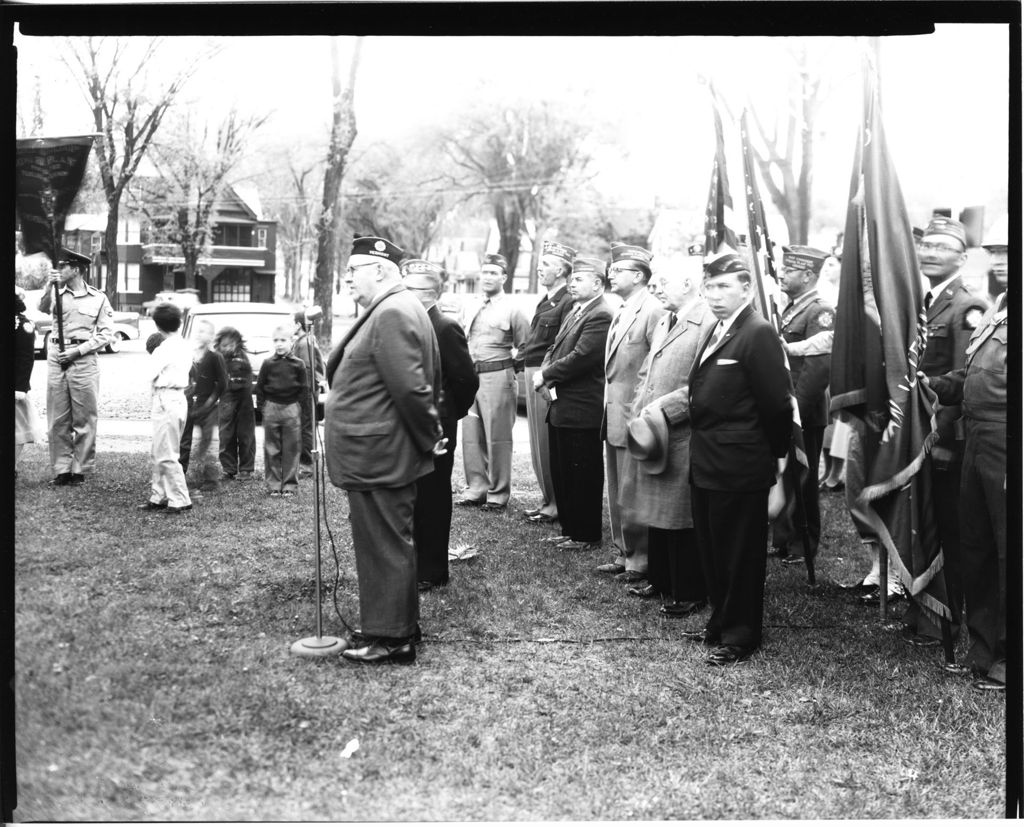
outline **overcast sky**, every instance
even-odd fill
[[[472,96],[506,97],[515,94],[558,101],[579,98],[587,89],[589,105],[621,122],[625,151],[602,159],[602,189],[635,206],[697,193],[698,204],[706,191],[713,147],[709,96],[699,77],[708,76],[737,113],[746,100],[769,114],[784,107],[780,80],[787,38],[652,37],[648,38],[536,37],[367,37],[355,95],[360,144],[401,138],[423,124],[449,119]],[[987,225],[1005,208],[1008,108],[1008,27],[1004,25],[940,24],[933,35],[882,38],[883,110],[887,136],[913,220],[923,220],[932,206],[990,205]],[[315,142],[326,135],[330,104],[329,46],[327,38],[307,37],[226,37],[222,53],[198,74],[188,91],[194,110],[220,113],[233,104],[243,111],[274,112],[263,137]],[[815,199],[845,203],[861,104],[860,58],[863,41],[853,38],[810,38],[812,51],[826,45],[829,72],[836,80],[817,125]],[[47,39],[15,37],[19,53],[19,101],[36,71],[42,79],[47,134],[91,132],[90,114]],[[196,44],[186,37],[172,49],[176,62]],[[341,39],[344,62],[352,40]],[[742,179],[738,168],[731,172],[734,182]]]

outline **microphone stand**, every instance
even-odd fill
[[[306,337],[307,352],[309,359],[309,375],[310,413],[314,435],[311,453],[314,467],[314,507],[315,529],[315,636],[301,639],[293,643],[290,650],[292,654],[309,658],[325,657],[337,654],[350,647],[350,642],[345,639],[323,635],[322,622],[321,578],[321,518],[320,511],[321,475],[320,452],[318,448],[318,426],[316,418],[317,393],[314,346],[308,320],[304,317],[301,323]]]

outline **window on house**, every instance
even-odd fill
[[[121,291],[126,293],[139,292],[140,269],[140,265],[136,263],[120,262],[120,283]]]
[[[267,245],[267,228],[258,228],[257,233],[257,247],[266,249]]]
[[[241,247],[252,247],[253,229],[251,225],[242,225],[224,224],[214,227],[213,236],[213,243],[218,246]]]
[[[212,283],[212,301],[242,301],[246,302],[251,300],[251,277],[248,271],[224,270]]]

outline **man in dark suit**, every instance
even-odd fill
[[[792,424],[791,385],[780,341],[771,325],[751,308],[751,276],[743,257],[727,253],[705,264],[702,292],[718,323],[703,341],[689,375],[691,432],[690,453],[693,516],[712,612],[702,636],[705,643],[715,646],[707,661],[714,666],[743,661],[761,645],[766,561],[768,493],[790,446]]]
[[[347,492],[360,595],[361,637],[341,653],[346,659],[366,663],[414,661],[419,609],[413,527],[417,480],[433,471],[433,457],[445,451],[437,407],[441,386],[441,366],[436,338],[428,316],[421,303],[402,285],[398,265],[403,251],[386,239],[367,237],[355,239],[344,277],[357,303],[366,309],[328,359],[326,374],[331,387],[326,405],[325,428],[326,463],[331,482]]]
[[[540,368],[547,350],[553,342],[565,318],[572,310],[573,302],[568,293],[567,282],[571,273],[575,252],[572,248],[554,241],[545,241],[537,272],[540,285],[546,292],[537,305],[523,352],[525,376],[527,418],[529,429],[532,465],[541,494],[540,507],[524,511],[524,517],[532,523],[548,523],[557,521],[558,512],[555,504],[551,474],[547,424],[548,402],[543,394],[528,392],[533,386],[533,376]]]
[[[928,329],[927,342],[918,370],[930,378],[964,368],[968,343],[988,308],[986,299],[971,293],[963,282],[960,272],[967,260],[966,230],[958,220],[935,214],[917,244],[919,265],[930,286],[924,297]],[[960,543],[959,498],[964,442],[956,424],[962,415],[961,404],[940,405],[935,412],[938,438],[931,450],[931,480],[935,519],[943,554],[944,573],[952,619],[950,627],[954,642],[959,635],[964,596],[962,582]],[[939,646],[941,631],[920,612],[913,602],[904,616],[901,635],[905,641],[919,647]]]
[[[562,529],[556,547],[561,550],[592,550],[600,547],[604,480],[600,431],[603,412],[604,384],[604,350],[612,313],[603,297],[605,266],[601,260],[576,257],[568,290],[575,301],[575,308],[566,318],[533,381],[534,391],[548,394],[550,401],[548,416],[550,456],[556,504]]]
[[[800,487],[800,499],[795,498],[801,470],[796,462],[789,463],[786,472],[790,477],[789,489],[793,497],[773,523],[772,530],[773,554],[786,563],[803,563],[803,554],[789,556],[790,546],[795,542],[804,545],[804,530],[810,547],[801,549],[813,558],[816,554],[821,532],[818,471],[825,429],[829,419],[828,388],[830,369],[830,352],[800,355],[788,350],[791,377],[800,416],[804,446],[808,461],[808,470]],[[782,315],[780,332],[787,344],[805,342],[820,333],[833,331],[835,310],[819,295],[817,288],[818,278],[828,253],[808,246],[783,247],[783,265],[780,286],[790,300]]]
[[[434,471],[419,479],[413,519],[413,530],[417,562],[417,585],[419,591],[427,591],[434,587],[447,584],[449,578],[448,563],[449,538],[453,506],[451,485],[458,421],[469,411],[479,385],[479,381],[463,330],[455,320],[443,314],[437,305],[443,286],[443,267],[420,258],[404,261],[401,269],[405,286],[420,300],[426,310],[438,342],[442,374],[442,392],[439,404],[439,413],[444,436],[448,441],[443,454],[433,458]]]

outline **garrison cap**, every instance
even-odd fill
[[[57,265],[67,265],[83,269],[87,269],[92,263],[91,259],[68,248],[62,247],[60,249],[57,261]]]
[[[632,261],[644,265],[649,269],[653,256],[650,251],[637,245],[633,245],[621,243],[613,243],[611,246],[611,262],[616,263],[620,261]]]
[[[384,259],[398,265],[404,256],[404,251],[392,242],[383,238],[371,236],[355,237],[352,246],[351,255],[367,255]]]
[[[505,256],[495,253],[484,254],[483,266],[496,266],[502,269],[506,274],[508,270],[508,261]]]
[[[436,289],[440,289],[445,279],[445,273],[444,269],[441,265],[422,259],[408,259],[401,265],[401,273],[403,277],[411,275],[422,275],[428,278],[434,285]]]
[[[598,259],[586,257],[576,257],[573,263],[573,273],[591,273],[599,277],[603,280],[606,276],[606,263]]]
[[[710,278],[732,273],[744,272],[749,274],[749,268],[744,258],[738,254],[732,253],[726,253],[704,263],[704,278]]]
[[[1007,252],[1008,248],[1007,242],[1003,240],[995,241],[982,245],[982,247],[990,253],[994,253]]]
[[[967,243],[966,229],[962,223],[950,217],[939,215],[933,215],[924,231],[924,236],[933,235],[946,235],[954,238],[959,241],[966,251]]]
[[[789,268],[808,271],[815,274],[819,273],[824,262],[829,254],[816,248],[799,245],[783,246],[783,266]]]
[[[559,258],[570,264],[573,262],[576,252],[573,248],[555,241],[544,241],[542,247],[542,255],[550,255]]]

